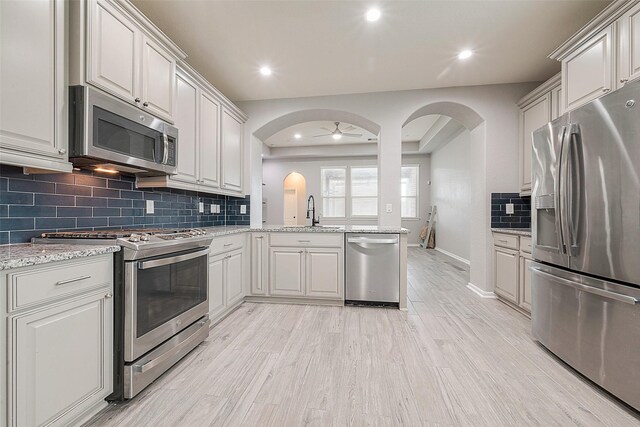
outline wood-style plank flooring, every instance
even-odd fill
[[[466,288],[469,272],[465,265],[436,252],[409,248],[409,309],[407,313],[392,309],[265,304],[246,303],[213,329],[209,339],[134,399],[123,404],[111,405],[86,424],[93,426],[330,426],[418,426],[422,425],[517,426],[640,426],[639,416],[578,375],[531,339],[529,319],[495,300],[481,299]]]

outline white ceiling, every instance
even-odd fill
[[[247,100],[355,93],[544,80],[560,69],[556,61],[547,59],[547,55],[608,4],[608,0],[592,0],[430,1],[323,1],[293,0],[287,1],[133,0],[134,4],[179,45],[189,55],[186,60],[232,100]],[[364,13],[371,4],[377,4],[382,11],[382,18],[373,24],[364,20]],[[458,51],[466,48],[475,50],[475,55],[462,63],[455,58]],[[263,63],[271,66],[274,74],[266,79],[257,70]]]
[[[313,121],[292,126],[284,129],[263,141],[268,147],[296,147],[317,146],[334,145],[357,144],[369,143],[377,141],[377,136],[363,129],[347,123],[341,123],[339,127],[341,131],[356,134],[361,134],[361,137],[344,137],[339,140],[335,140],[330,136],[314,137],[317,135],[324,135],[329,133],[335,129],[335,123],[332,121]],[[297,132],[301,135],[301,139],[295,139],[294,136]]]

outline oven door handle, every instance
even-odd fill
[[[142,270],[180,262],[188,260],[207,255],[209,254],[209,248],[205,248],[207,249],[200,250],[196,252],[170,257],[153,260],[145,261],[138,261],[138,269]]]

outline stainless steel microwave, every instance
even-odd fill
[[[176,174],[177,159],[178,129],[138,108],[89,86],[71,86],[70,91],[70,161],[78,167],[120,171],[146,176]]]

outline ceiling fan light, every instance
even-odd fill
[[[335,140],[340,140],[342,137],[342,135],[338,133],[334,133],[333,135],[332,133],[332,138]]]

